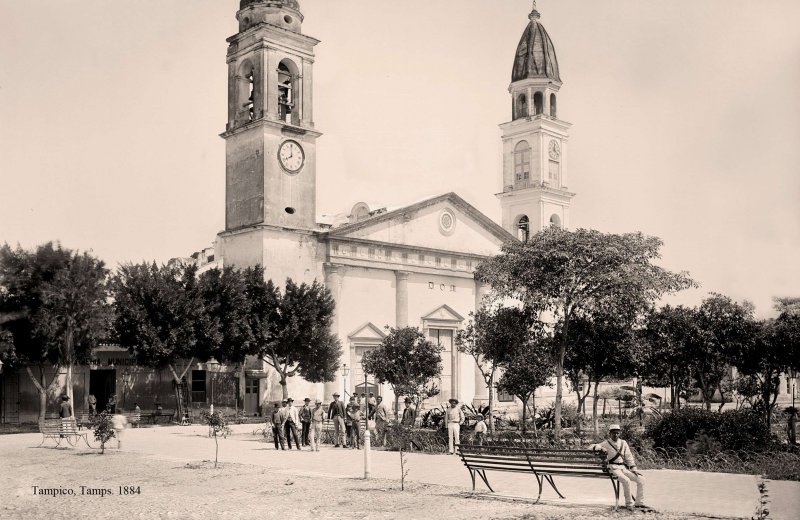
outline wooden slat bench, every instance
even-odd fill
[[[64,439],[72,446],[76,446],[80,439],[82,438],[88,447],[92,447],[88,440],[88,433],[80,431],[75,420],[47,419],[39,425],[39,429],[43,436],[42,442],[37,447],[42,446],[49,437],[54,440],[57,448],[60,444]]]
[[[619,506],[619,483],[614,475],[608,471],[604,456],[589,450],[566,450],[539,448],[497,446],[486,445],[482,446],[461,444],[457,445],[458,453],[470,473],[473,488],[475,492],[476,475],[481,478],[491,492],[494,492],[486,476],[486,471],[499,471],[534,474],[538,484],[537,503],[541,497],[543,484],[546,480],[561,499],[565,498],[556,487],[553,477],[558,476],[608,478],[611,482],[615,496],[615,507]]]
[[[172,420],[175,414],[174,410],[162,410],[158,411],[154,411],[145,415],[150,417],[151,421],[151,424],[157,424],[158,419],[162,417],[166,418],[165,422],[168,423],[172,422]]]

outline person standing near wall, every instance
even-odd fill
[[[271,415],[271,421],[273,438],[276,451],[280,442],[280,449],[285,450],[284,429],[284,413],[280,403],[275,401],[274,408]]]
[[[94,416],[97,412],[97,401],[96,397],[92,394],[90,393],[88,396],[88,402],[89,414]]]
[[[60,405],[59,414],[61,421],[62,433],[67,427],[68,422],[72,420],[73,412],[72,406],[68,395],[63,395]]]
[[[349,423],[350,431],[349,441],[351,449],[361,449],[360,442],[360,430],[361,410],[357,403],[352,403],[348,406],[347,413],[347,420]]]
[[[310,436],[311,450],[318,452],[321,441],[322,429],[323,423],[325,419],[325,412],[322,406],[322,401],[318,399],[315,402],[315,407],[311,411],[311,423]]]
[[[446,415],[447,419],[448,441],[449,449],[449,454],[455,454],[455,445],[460,443],[460,425],[463,423],[465,418],[463,413],[458,405],[458,400],[454,398],[449,399],[450,407],[447,411]]]
[[[292,437],[294,438],[295,444],[299,451],[301,448],[296,426],[299,424],[298,410],[294,407],[292,398],[288,398],[286,402],[286,415],[287,417],[284,424],[285,434],[287,440],[288,448],[292,450]]]
[[[339,399],[340,395],[338,392],[333,394],[333,401],[330,405],[328,411],[328,419],[333,420],[334,428],[334,441],[335,447],[345,447],[344,432],[345,426],[344,422],[345,412],[344,404]]]
[[[301,436],[301,440],[302,446],[307,446],[310,444],[309,437],[311,422],[311,415],[310,398],[304,398],[304,406],[300,409],[299,413],[299,417],[302,427]]]
[[[373,414],[376,427],[376,431],[375,446],[384,446],[385,442],[386,434],[388,428],[390,412],[387,405],[383,401],[382,396],[378,396],[376,402]]]

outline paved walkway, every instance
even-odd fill
[[[751,518],[756,510],[758,501],[757,476],[668,470],[643,471],[647,480],[646,502],[657,510],[685,514],[700,514],[723,517]],[[364,451],[323,446],[321,452],[276,451],[260,437],[250,434],[258,425],[236,425],[232,436],[220,440],[220,461],[256,465],[289,475],[319,475],[342,478],[363,478]],[[207,428],[200,426],[179,427],[175,426],[125,430],[124,449],[160,459],[187,461],[213,458],[215,442],[207,437]],[[460,487],[465,491],[472,489],[469,474],[457,456],[408,453],[409,481]],[[567,500],[560,500],[552,490],[546,487],[543,496],[543,501],[577,505],[614,505],[613,491],[609,481],[601,479],[559,477],[556,482]],[[770,518],[778,520],[797,520],[800,509],[800,482],[780,482],[770,483]],[[534,477],[519,474],[491,472],[487,475],[499,495],[536,498],[537,487]],[[400,480],[399,456],[398,452],[372,451],[372,477]],[[0,437],[0,449],[35,446],[42,437],[38,434],[21,434]]]

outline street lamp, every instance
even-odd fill
[[[209,372],[211,372],[211,395],[210,414],[214,414],[214,383],[215,375],[216,371],[220,364],[213,356],[206,362],[206,367]]]
[[[126,406],[126,390],[131,381],[132,376],[127,368],[122,372],[123,392],[123,410],[127,409]]]
[[[345,400],[346,402],[348,392],[347,391],[347,377],[349,374],[350,369],[349,368],[347,364],[343,364],[342,369],[342,375],[344,379],[343,384],[344,385],[343,392],[343,400]]]
[[[364,479],[370,479],[371,469],[370,453],[371,449],[371,436],[369,426],[369,401],[367,397],[365,404],[365,412],[364,419],[365,423],[364,444]],[[362,363],[362,367],[364,374],[364,392],[366,392],[368,385],[368,375],[365,369],[363,369],[363,361]]]

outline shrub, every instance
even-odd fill
[[[105,410],[99,414],[96,414],[90,417],[95,439],[100,442],[101,454],[104,454],[105,444],[116,435],[111,423],[111,416]]]
[[[698,449],[702,452],[717,449],[762,451],[774,446],[774,440],[761,416],[752,410],[731,410],[720,413],[697,408],[686,408],[663,415],[660,419],[656,418],[647,424],[646,435],[652,439],[655,448],[683,448],[687,446],[687,442],[693,445],[693,450]]]

